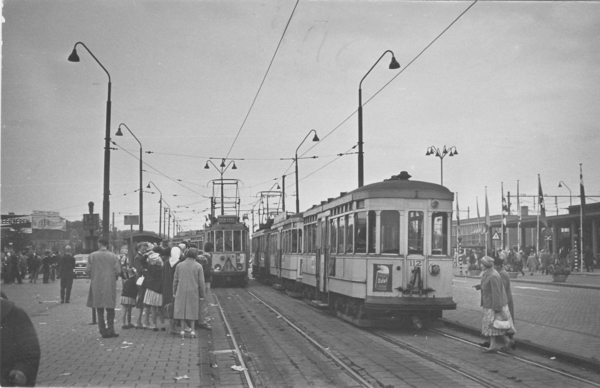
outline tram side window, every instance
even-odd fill
[[[301,253],[303,252],[302,247],[302,241],[303,243],[302,236],[303,236],[302,229],[298,229],[298,246],[297,253]]]
[[[211,232],[208,232],[207,238],[207,242],[211,242],[213,244],[213,248],[215,245],[214,238],[214,234],[211,230]]]
[[[241,231],[241,244],[242,248],[241,250],[245,252],[247,248],[247,233],[244,229],[244,231]]]
[[[330,247],[331,253],[336,253],[337,251],[337,243],[336,245],[337,237],[337,219],[334,219],[330,220]]]
[[[367,212],[359,212],[354,214],[355,239],[355,253],[366,253],[366,240],[367,232],[366,234],[367,222]]]
[[[448,240],[447,225],[447,213],[435,212],[432,216],[432,239],[431,243],[433,255],[447,255]]]
[[[354,238],[354,216],[352,215],[346,215],[345,218],[345,222],[347,226],[346,235],[346,252],[349,253],[353,253],[354,251],[353,236]]]
[[[344,238],[346,226],[344,217],[341,217],[337,220],[339,220],[338,227],[338,253],[344,253],[345,251],[345,247]]]
[[[233,231],[233,250],[237,252],[241,251],[241,231],[237,230],[239,231]]]
[[[423,223],[424,219],[423,211],[410,211],[409,214],[408,241],[408,254],[423,254],[424,227]]]
[[[292,253],[297,253],[298,251],[298,231],[297,229],[293,229],[291,232],[292,237],[291,252]]]
[[[400,226],[399,221],[400,219],[398,211],[382,211],[380,216],[381,220],[380,232],[381,246],[381,253],[387,253],[398,254],[400,253],[399,246],[399,230]]]
[[[215,243],[216,247],[215,252],[223,252],[223,231],[216,231],[215,234]]]
[[[376,211],[369,211],[368,214],[367,234],[368,236],[368,253],[376,253]]]
[[[311,242],[312,248],[310,252],[312,253],[316,253],[317,249],[317,232],[318,234],[317,223],[313,224],[310,227],[311,233],[312,231]],[[325,243],[323,240],[322,244],[325,245]]]

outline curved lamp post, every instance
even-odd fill
[[[441,185],[443,185],[443,158],[447,155],[451,156],[458,155],[458,153],[456,147],[452,146],[448,148],[445,145],[442,150],[433,146],[429,146],[427,150],[426,156],[433,155],[440,158],[441,164]]]
[[[232,169],[234,170],[237,169],[236,164],[235,166],[235,161],[231,160],[228,164],[224,164],[226,159],[222,159],[222,164],[221,162],[220,167],[218,167],[210,160],[207,161],[205,165],[204,169],[209,169],[209,163],[213,165],[219,172],[221,177],[221,215],[224,215],[224,190],[223,175],[228,168],[232,165],[233,165]]]
[[[295,154],[295,169],[296,197],[296,214],[300,213],[299,212],[299,189],[298,168],[298,151],[301,146],[311,133],[314,132],[314,136],[312,140],[313,142],[317,142],[320,140],[318,137],[315,129],[311,129],[303,140],[297,148]]]
[[[562,181],[560,181],[558,186],[559,188],[563,185],[569,190],[570,206],[572,206],[572,194],[570,188]]]
[[[361,80],[359,84],[359,97],[358,118],[359,122],[358,133],[358,187],[362,187],[364,184],[364,164],[363,141],[363,125],[362,102],[362,83],[364,80],[372,70],[383,57],[387,52],[391,53],[392,57],[389,67],[389,69],[396,69],[400,68],[400,64],[396,60],[394,54],[391,50],[386,50],[382,55],[365,75]]]
[[[159,205],[159,235],[162,239],[162,233],[161,235],[162,228],[161,230],[162,218],[162,200],[163,202],[162,194],[161,190],[156,186],[154,182],[150,181],[147,186],[148,190],[149,189],[151,188],[150,184],[151,184],[158,190],[160,194]]]
[[[104,178],[103,201],[102,228],[102,236],[109,239],[110,198],[109,200],[110,192],[110,131],[111,109],[111,78],[109,73],[106,69],[88,48],[81,42],[77,42],[74,46],[73,50],[67,60],[71,62],[79,62],[80,60],[76,50],[78,44],[79,45],[83,46],[86,50],[94,59],[106,73],[108,77],[108,95],[106,109],[106,126],[105,137],[104,160]]]
[[[122,123],[118,125],[118,130],[115,136],[124,136],[121,130],[121,126],[124,126],[135,139],[138,143],[140,147],[139,166],[139,185],[140,189],[139,200],[139,231],[143,233],[143,200],[142,179],[143,163],[142,158],[143,152],[142,145],[138,138],[134,134],[128,127],[126,124]]]

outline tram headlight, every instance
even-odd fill
[[[432,276],[436,276],[439,275],[440,271],[440,266],[436,264],[434,264],[429,267],[429,271]]]
[[[216,271],[220,271],[222,267],[220,267],[222,266],[218,264],[214,266],[214,270]]]
[[[237,267],[238,270],[243,270],[244,267],[242,263],[238,263],[236,267]]]

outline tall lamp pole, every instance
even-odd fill
[[[151,184],[158,190],[160,194],[159,205],[159,235],[162,239],[162,233],[161,235],[162,228],[161,230],[162,216],[162,202],[163,198],[162,197],[162,193],[160,189],[156,186],[154,182],[150,181],[147,186],[148,190],[149,189],[151,188],[150,184]]]
[[[364,164],[363,141],[363,125],[362,102],[362,83],[364,80],[372,70],[383,57],[387,52],[391,53],[392,57],[389,67],[389,69],[396,69],[400,68],[400,64],[396,60],[394,54],[391,50],[386,50],[382,55],[360,81],[358,95],[359,93],[358,121],[359,119],[358,128],[358,187],[362,187],[364,184]]]
[[[103,201],[102,228],[102,237],[109,238],[110,199],[109,200],[110,192],[110,139],[111,101],[111,78],[109,73],[106,69],[83,42],[77,42],[74,46],[73,50],[67,60],[71,62],[79,62],[80,60],[76,50],[78,44],[79,45],[83,46],[86,50],[94,59],[106,73],[108,77],[108,95],[106,107],[106,126],[105,137],[104,160],[104,178]]]
[[[232,165],[233,165],[232,169],[234,170],[237,169],[236,164],[235,166],[235,161],[231,160],[228,164],[224,164],[226,159],[222,159],[222,164],[221,162],[220,167],[218,167],[210,160],[207,161],[205,165],[204,169],[209,169],[209,163],[213,165],[219,172],[221,177],[221,215],[224,215],[224,190],[223,175],[228,168]]]
[[[457,150],[455,146],[452,146],[448,148],[445,145],[442,150],[433,146],[431,146],[427,148],[426,156],[433,155],[439,158],[440,158],[441,164],[441,185],[443,185],[443,158],[447,155],[451,156],[458,155],[458,154]]]
[[[570,188],[562,181],[560,181],[558,186],[559,188],[563,185],[569,190],[570,206],[572,206],[572,194]]]
[[[143,162],[142,160],[143,150],[141,142],[139,140],[126,124],[122,123],[118,125],[118,130],[115,136],[124,136],[121,130],[121,126],[125,127],[138,143],[140,147],[139,164],[139,192],[140,190],[139,197],[139,231],[143,233],[143,182],[143,172],[142,174],[143,168]]]

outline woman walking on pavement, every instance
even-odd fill
[[[515,316],[514,309],[513,295],[512,297],[510,276],[504,267],[504,262],[500,259],[494,259],[494,266],[496,270],[499,274],[502,280],[503,285],[505,290],[508,302],[508,308],[514,325]],[[509,331],[507,334],[509,340],[508,348],[512,349],[516,349],[516,344],[513,340],[514,333]]]
[[[190,327],[194,327],[194,321],[199,320],[199,299],[205,297],[205,287],[203,270],[202,266],[196,261],[198,254],[198,248],[189,248],[186,253],[186,260],[180,263],[175,269],[175,273],[173,285],[174,305],[174,318],[181,320],[181,333],[182,339],[185,335],[186,320],[191,320],[192,322]],[[190,334],[193,339],[197,336],[193,328]]]
[[[160,315],[161,324],[164,324],[164,319],[162,316],[162,312],[158,309],[162,309],[163,299],[162,293],[163,291],[162,277],[163,271],[163,263],[159,253],[156,250],[160,251],[163,249],[157,246],[153,250],[148,257],[148,264],[147,273],[145,281],[147,289],[144,299],[144,303],[146,310],[146,317],[144,325],[144,329],[148,328],[154,331],[159,331],[159,329],[156,325],[157,321],[157,316]],[[149,325],[150,313],[152,311],[152,326]],[[165,329],[163,326],[162,328],[163,332]]]
[[[534,250],[532,250],[527,260],[527,266],[531,276],[536,271],[539,264]]]
[[[166,317],[170,319],[169,334],[178,334],[176,327],[176,320],[173,315],[173,305],[174,301],[173,294],[173,285],[176,266],[180,263],[181,251],[179,247],[170,248],[170,255],[167,260],[165,260],[163,268],[163,310]]]
[[[482,335],[490,338],[490,344],[488,349],[484,350],[484,353],[495,353],[507,345],[505,335],[509,332],[516,333],[508,305],[508,300],[501,277],[498,272],[493,268],[494,261],[491,257],[485,256],[481,261],[483,272],[480,285],[476,285],[475,288],[481,291],[481,305],[483,309],[482,328]],[[498,328],[499,324],[494,321],[507,322],[508,329],[504,329]]]

